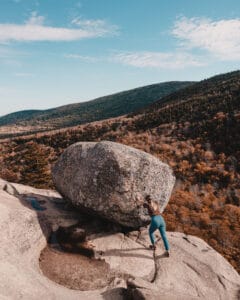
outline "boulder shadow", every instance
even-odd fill
[[[110,289],[106,291],[101,294],[104,300],[111,300],[115,299],[122,300],[130,300],[129,295],[129,294],[126,288],[119,287],[119,288]]]

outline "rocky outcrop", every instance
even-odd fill
[[[65,226],[69,226],[76,222],[78,218],[74,212],[69,212],[58,208],[63,207],[62,199],[58,193],[48,190],[39,190],[19,184],[11,184],[0,180],[0,220],[0,228],[1,232],[0,247],[0,299],[16,300],[21,299],[27,300],[54,299],[98,300],[103,299],[100,291],[81,292],[68,289],[53,282],[43,275],[39,267],[39,258],[41,251],[46,245],[49,236],[52,230],[60,225]],[[34,198],[38,202],[45,201],[44,207],[44,211],[39,211],[34,210],[31,204]],[[11,191],[15,196],[9,194],[6,190]]]
[[[87,210],[88,212],[97,214],[100,216],[125,226],[137,228],[145,224],[149,219],[144,209],[139,204],[138,196],[143,197],[150,193],[159,203],[161,211],[163,211],[169,200],[175,179],[169,166],[163,163],[155,157],[142,151],[117,143],[103,141],[98,143],[92,142],[80,142],[72,145],[66,149],[57,162],[52,170],[53,176],[53,180],[58,191],[76,207]]]
[[[238,299],[240,294],[240,276],[224,258],[206,243],[199,238],[181,233],[175,232],[168,232],[168,237],[171,247],[171,253],[169,258],[164,257],[163,252],[163,246],[161,241],[158,242],[158,246],[154,256],[156,270],[157,271],[151,285],[149,282],[144,281],[140,278],[136,278],[128,281],[128,286],[132,293],[132,299],[136,300],[143,299],[150,300],[165,299],[169,299],[173,300],[182,299],[192,300],[197,299]],[[146,246],[148,242],[148,234],[145,229],[138,240],[138,242]]]
[[[148,234],[145,228],[140,231],[132,231],[127,234],[110,232],[90,233],[89,237],[95,246],[95,255],[107,264],[105,269],[109,272],[110,283],[106,280],[107,286],[95,290],[81,291],[74,290],[64,287],[64,281],[57,284],[45,277],[39,266],[39,259],[41,252],[45,247],[52,231],[56,231],[60,227],[70,227],[72,233],[72,225],[80,224],[81,216],[73,209],[65,205],[64,201],[56,192],[45,190],[40,190],[21,185],[0,181],[0,227],[1,231],[0,250],[0,299],[52,299],[121,300],[128,298],[133,299],[182,299],[186,300],[195,299],[238,299],[240,288],[240,276],[226,260],[201,239],[181,233],[167,232],[168,237],[171,247],[171,254],[170,258],[165,257],[162,241],[158,241],[157,249],[155,253],[148,249],[149,239]],[[73,265],[69,270],[65,268],[56,268],[61,274],[68,271],[76,283],[82,272],[87,272],[87,268],[75,270]],[[64,260],[64,253],[55,251],[58,258],[57,263]],[[78,258],[76,253],[73,259],[77,262]],[[44,209],[38,210],[38,204]],[[94,288],[93,281],[90,288]],[[44,259],[49,259],[45,254]],[[74,234],[72,240],[76,239]]]

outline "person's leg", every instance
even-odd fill
[[[162,221],[159,227],[159,229],[164,245],[167,252],[170,249],[168,241],[166,235],[166,227],[164,219],[162,217]]]
[[[149,229],[149,235],[152,245],[154,245],[155,241],[154,232],[158,227],[154,219],[155,218],[152,218],[151,223]]]

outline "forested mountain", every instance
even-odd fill
[[[0,117],[0,136],[7,136],[19,133],[35,132],[71,126],[114,117],[126,114],[142,108],[163,97],[173,92],[192,84],[194,82],[167,82],[156,84],[146,86],[98,98],[97,99],[85,102],[66,105],[48,110],[29,110],[12,113],[2,117]]]

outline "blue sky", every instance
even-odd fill
[[[240,57],[240,0],[170,0],[55,0],[0,0],[0,116],[15,111],[30,109],[44,109],[72,103],[85,101],[120,91],[154,83],[173,80],[200,80],[216,74],[239,69]]]

